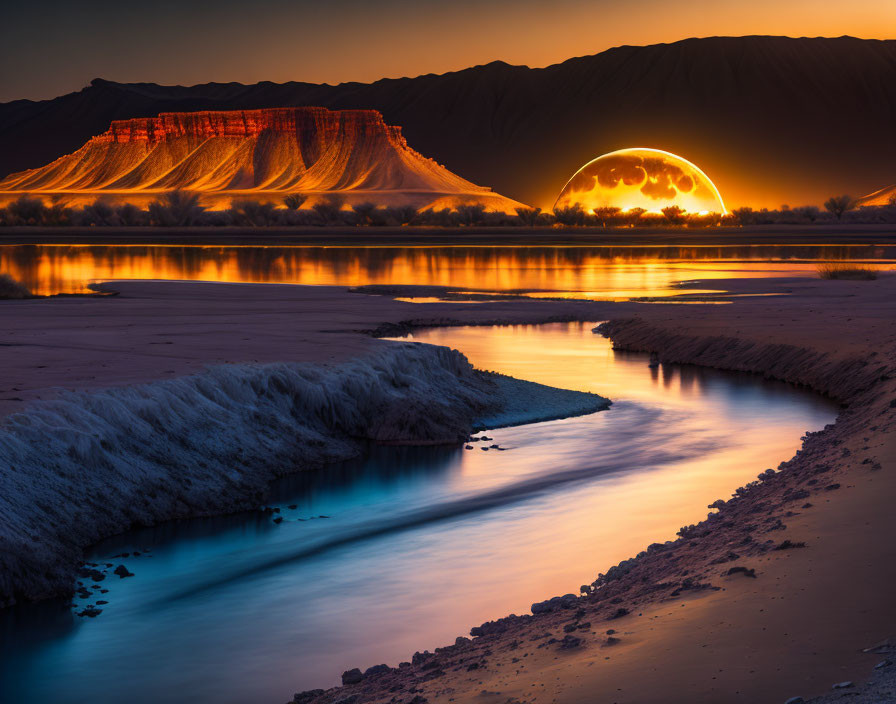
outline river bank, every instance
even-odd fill
[[[318,330],[314,342],[280,331],[321,309],[320,290],[296,298],[290,287],[280,287],[281,299],[268,287],[139,284],[116,286],[124,303],[107,307],[89,305],[101,299],[25,300],[2,303],[8,329],[3,346],[8,383],[0,409],[6,416],[0,429],[0,455],[4,464],[0,541],[0,605],[72,594],[82,550],[101,539],[129,529],[176,518],[219,514],[258,507],[275,476],[356,456],[365,441],[395,444],[459,444],[477,427],[514,424],[591,412],[607,407],[606,399],[475,371],[459,353],[438,347],[360,339],[346,346],[338,335]],[[346,314],[365,300],[360,296],[330,291]],[[258,323],[263,307],[271,314],[280,302],[277,320]],[[249,318],[266,331],[253,339]],[[258,361],[262,346],[269,360]]]

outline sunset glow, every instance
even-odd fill
[[[660,212],[664,207],[675,206],[692,213],[727,212],[721,195],[715,185],[699,167],[684,158],[663,150],[648,148],[625,148],[605,154],[589,162],[577,171],[564,187],[553,208],[571,207],[577,203],[590,213],[599,208],[614,207],[626,211],[637,207],[649,212]]]

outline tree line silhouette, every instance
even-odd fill
[[[210,210],[201,204],[200,194],[184,191],[170,191],[144,209],[132,204],[113,204],[102,198],[81,207],[71,207],[56,198],[48,205],[39,197],[23,196],[0,209],[0,226],[36,226],[53,227],[76,226],[122,227],[143,226],[172,227],[203,226],[273,227],[346,226],[369,227],[421,226],[442,227],[502,226],[575,228],[580,227],[616,228],[649,227],[676,227],[703,228],[725,226],[892,223],[896,223],[896,198],[881,206],[859,206],[847,195],[830,197],[821,208],[815,206],[790,207],[785,205],[775,210],[741,207],[726,213],[690,213],[677,206],[667,206],[657,213],[638,208],[599,207],[588,211],[578,203],[546,212],[538,208],[519,207],[514,214],[487,211],[481,204],[465,204],[452,208],[419,210],[411,206],[384,207],[368,202],[347,206],[341,196],[331,195],[317,201],[307,208],[308,196],[300,193],[285,195],[280,208],[276,203],[236,198],[226,210]]]

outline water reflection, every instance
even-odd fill
[[[120,536],[97,547],[95,559],[126,563],[136,577],[104,580],[109,603],[97,620],[76,619],[57,603],[0,614],[0,701],[117,703],[285,701],[296,690],[334,684],[344,668],[405,660],[416,650],[444,645],[471,626],[510,612],[525,612],[533,600],[571,591],[650,543],[673,538],[677,529],[702,517],[706,505],[794,453],[803,432],[832,421],[835,409],[814,395],[758,378],[684,367],[648,368],[646,356],[617,353],[585,324],[558,325],[442,329],[415,333],[416,339],[460,348],[479,366],[569,388],[594,391],[615,399],[612,410],[588,416],[488,432],[506,452],[441,448],[373,448],[365,459],[290,477],[277,484],[274,497],[282,524],[258,514],[178,522]],[[136,549],[152,555],[122,560],[111,556]],[[460,512],[449,509],[477,505],[480,510]],[[334,537],[360,536],[334,545]]]
[[[815,275],[813,260],[832,259],[890,261],[896,258],[896,246],[804,246],[610,247],[255,247],[88,245],[0,245],[0,273],[8,273],[39,294],[84,292],[91,281],[114,279],[152,279],[343,285],[388,284],[431,284],[490,291],[523,289],[567,293],[612,300],[628,297],[669,295],[671,283],[685,280],[784,275]]]

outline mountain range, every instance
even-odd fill
[[[447,74],[334,85],[212,83],[188,87],[117,83],[96,78],[85,89],[47,101],[21,100],[0,104],[0,176],[45,165],[106,131],[113,121],[155,117],[168,112],[223,111],[319,105],[334,110],[377,110],[388,124],[400,124],[410,145],[458,175],[522,202],[549,207],[567,180],[582,164],[603,153],[626,147],[655,147],[681,155],[701,167],[717,185],[729,205],[777,206],[819,202],[839,192],[861,197],[896,181],[896,41],[751,36],[693,39],[641,47],[626,46],[536,69],[497,62]]]

